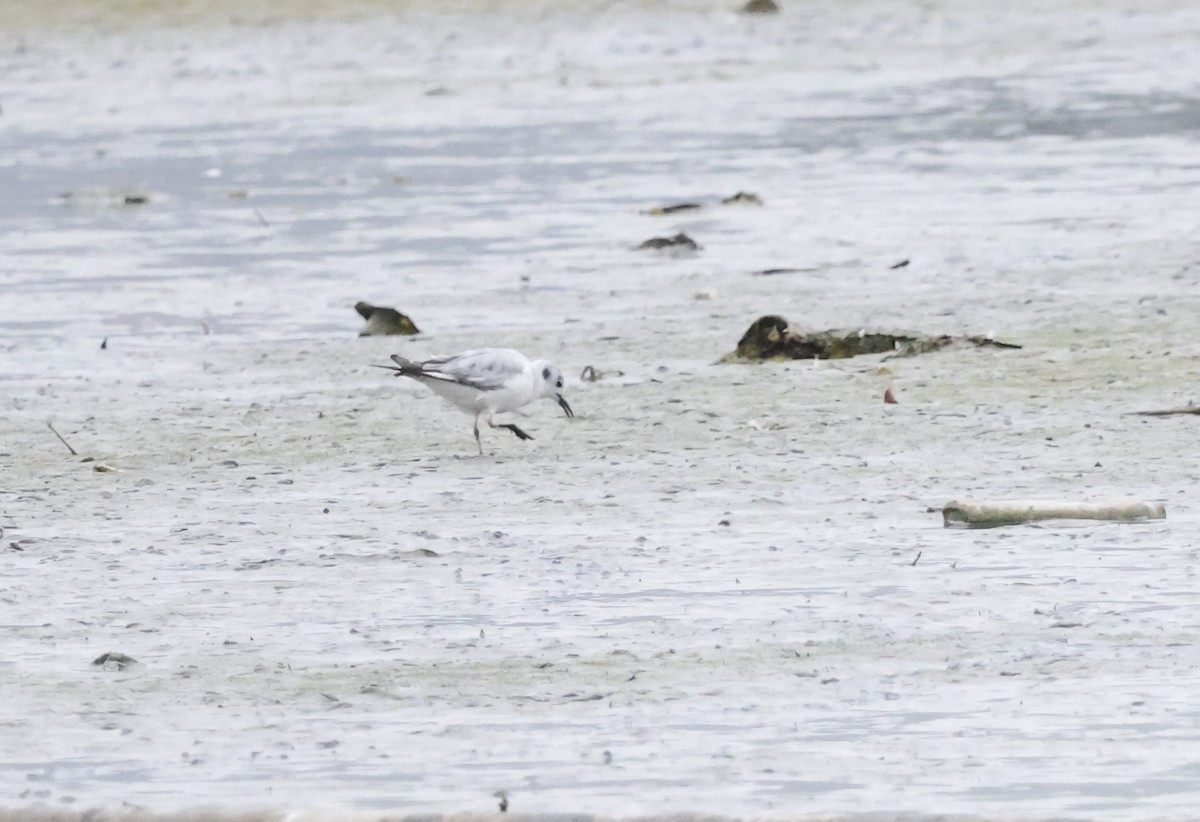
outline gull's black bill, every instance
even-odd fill
[[[568,403],[562,395],[557,395],[557,399],[558,403],[565,413],[568,418],[573,418],[574,414]]]

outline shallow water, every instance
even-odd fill
[[[1189,815],[1197,804],[1195,462],[1192,418],[1143,419],[1125,411],[1187,404],[1200,366],[1196,250],[1198,11],[1187,4],[1066,4],[1044,13],[864,2],[789,6],[776,19],[745,18],[706,4],[410,9],[389,18],[310,7],[288,19],[172,21],[101,17],[102,26],[28,20],[0,40],[0,523],[3,533],[0,790],[9,803],[268,806],[445,812],[490,810],[502,788],[516,812],[846,814],[866,811],[1128,819]],[[529,444],[486,431],[487,457],[476,458],[468,420],[416,385],[391,380],[369,364],[483,344],[510,345],[556,359],[572,375],[589,365],[621,375],[569,385],[574,422],[548,404],[528,409]],[[1025,345],[1021,351],[950,351],[913,359],[715,366],[753,318],[773,311],[802,326],[987,333]],[[959,496],[1096,500],[1121,495],[1165,502],[1168,520],[1132,526],[1069,523],[976,532],[942,530],[938,507]],[[355,338],[358,299],[404,309],[426,333],[415,339]],[[704,246],[694,257],[654,256],[631,247],[684,230]],[[88,664],[106,650],[133,655],[139,666],[109,673]],[[647,209],[687,199],[704,209],[654,218]],[[718,205],[739,189],[759,193],[764,207]],[[779,266],[815,270],[765,278],[752,272]],[[48,419],[80,453],[73,459],[45,426]]]

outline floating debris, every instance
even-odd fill
[[[581,373],[580,380],[584,382],[594,382],[611,377],[619,377],[624,376],[624,372],[619,370],[605,371],[600,370],[590,365],[584,367]]]
[[[756,320],[740,339],[735,350],[721,359],[720,363],[800,359],[838,359],[871,354],[891,354],[895,358],[933,352],[951,346],[993,347],[1018,350],[1021,346],[980,336],[960,337],[946,335],[936,336],[859,331],[848,332],[832,330],[804,333],[791,330],[787,321],[778,315],[767,315]]]
[[[700,209],[702,204],[696,203],[688,202],[653,208],[646,212],[651,215],[660,216],[684,211]]]
[[[69,451],[72,456],[78,456],[78,454],[65,438],[55,429],[51,421],[47,421],[47,425],[49,429]]]
[[[117,652],[106,652],[92,661],[92,665],[107,671],[123,671],[134,665],[139,664],[136,659],[128,655]]]
[[[683,202],[664,206],[654,207],[645,213],[657,216],[667,215],[681,212],[701,209],[704,204],[697,202]],[[734,194],[719,201],[723,205],[746,204],[762,206],[763,202],[759,196],[750,192],[739,191]]]
[[[741,12],[749,14],[771,14],[778,13],[780,9],[775,0],[750,0],[742,7]]]
[[[390,307],[379,307],[360,301],[353,307],[367,322],[365,327],[358,336],[407,335],[418,335],[419,330],[408,316]]]
[[[907,267],[910,263],[910,259],[904,259],[890,266],[889,265],[889,270],[896,270],[901,269]]]
[[[152,195],[144,190],[129,188],[101,188],[81,189],[62,193],[58,198],[66,204],[83,209],[124,208],[144,205],[152,201]]]
[[[118,470],[106,464],[97,462],[94,466],[93,471],[101,473],[117,473]]]
[[[1055,519],[1118,521],[1123,522],[1165,518],[1165,506],[1159,503],[1130,500],[1116,500],[1105,503],[1080,503],[1068,501],[1000,501],[958,500],[946,504],[942,510],[945,527],[989,528]]]
[[[749,204],[762,206],[763,202],[759,196],[754,193],[739,191],[732,196],[725,198],[721,201],[723,205],[742,204]]]
[[[694,240],[684,233],[680,233],[670,238],[657,237],[649,239],[637,246],[635,250],[662,250],[666,249],[692,251],[698,250],[700,247]]]
[[[810,273],[820,270],[816,267],[798,268],[774,268],[761,270],[753,273],[754,276],[772,276],[799,273]]]
[[[1132,415],[1155,417],[1161,417],[1177,415],[1200,415],[1200,406],[1189,405],[1184,407],[1168,409],[1131,412],[1127,412]]]

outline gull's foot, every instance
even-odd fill
[[[511,431],[521,440],[530,440],[534,439],[515,424],[504,424],[497,427],[505,428]]]

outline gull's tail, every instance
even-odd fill
[[[393,372],[395,376],[422,377],[425,373],[421,364],[415,363],[395,353],[391,358],[396,365],[374,365],[374,367],[387,369]]]

